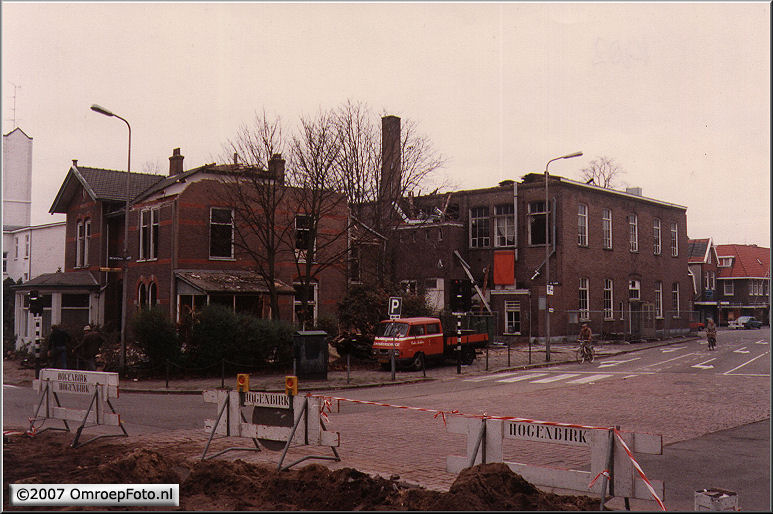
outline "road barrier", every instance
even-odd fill
[[[81,421],[71,445],[74,448],[78,447],[81,434],[86,427],[99,425],[118,426],[123,434],[105,434],[97,436],[81,444],[81,446],[98,438],[128,435],[121,422],[120,416],[115,410],[109,399],[119,397],[119,373],[46,368],[40,370],[38,379],[33,380],[33,389],[40,394],[36,410],[30,421],[29,433],[39,433],[49,429],[56,430],[70,431],[69,421]],[[59,398],[59,394],[91,396],[87,410],[63,406]],[[35,424],[41,420],[43,424],[50,419],[63,421],[65,428],[48,427],[41,430]]]
[[[321,417],[321,403],[319,399],[306,396],[301,397],[288,394],[250,391],[242,392],[226,389],[203,391],[204,402],[218,404],[218,415],[216,420],[206,419],[204,423],[206,431],[211,433],[200,460],[209,459],[227,452],[237,450],[261,451],[260,445],[269,450],[284,449],[277,470],[287,469],[307,459],[341,460],[336,448],[340,445],[340,433],[328,431]],[[334,456],[307,456],[283,467],[284,460],[291,444],[307,446],[326,446],[331,448]],[[255,447],[230,447],[207,457],[208,448],[216,434],[225,437],[239,437],[252,439]],[[247,421],[243,408],[253,408],[253,422]]]
[[[396,405],[365,400],[356,400],[338,397],[308,394],[307,396],[323,400],[323,418],[332,410],[332,401],[387,407],[433,414],[436,419],[441,419],[448,432],[467,435],[467,456],[447,456],[446,468],[448,472],[457,473],[463,469],[481,463],[503,462],[530,482],[536,485],[574,490],[586,493],[597,492],[601,494],[601,505],[605,503],[608,489],[610,496],[629,498],[654,499],[661,510],[666,510],[661,499],[664,493],[663,481],[649,480],[634,457],[633,451],[649,454],[662,454],[662,435],[622,431],[617,427],[590,426],[533,420],[525,418],[467,414],[454,410],[441,410],[417,407]],[[568,470],[517,463],[504,462],[503,451],[503,439],[517,439],[589,447],[591,451],[591,471]]]

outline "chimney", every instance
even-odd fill
[[[380,187],[380,196],[382,199],[397,200],[401,191],[401,119],[396,116],[390,115],[382,117],[382,173]]]
[[[76,159],[72,159],[72,166],[77,168],[77,166],[78,160]]]
[[[642,196],[642,188],[640,187],[626,187],[626,193],[638,196]]]
[[[269,174],[280,184],[284,184],[285,165],[285,161],[279,153],[272,155],[270,161],[269,159],[268,168]]]
[[[177,174],[182,173],[183,169],[183,162],[184,156],[180,155],[180,148],[173,149],[173,155],[169,159],[170,163],[169,172],[169,176],[173,176]]]

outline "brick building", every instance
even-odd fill
[[[731,245],[717,245],[718,267],[719,272],[718,277],[719,322],[724,325],[728,322],[744,315],[754,316],[765,324],[769,324],[770,308],[770,249],[753,245],[729,244]]]
[[[708,318],[712,318],[715,322],[719,322],[719,316],[720,296],[717,290],[717,278],[719,274],[717,250],[710,237],[705,239],[690,239],[688,243],[688,265],[693,287],[693,303],[696,314],[696,322],[705,323]]]
[[[580,323],[589,322],[594,333],[609,337],[636,339],[688,331],[692,306],[692,288],[687,267],[686,207],[644,197],[637,188],[622,192],[553,176],[549,179],[550,208],[546,214],[544,174],[526,174],[521,182],[503,181],[497,187],[404,199],[400,205],[404,220],[397,229],[400,241],[395,274],[407,287],[426,291],[439,304],[450,305],[450,280],[467,278],[466,266],[485,300],[473,308],[496,316],[498,339],[545,338],[545,220],[552,245],[549,262],[552,293],[549,297],[551,339],[575,339]]]
[[[315,261],[310,266],[312,273],[302,274],[303,259],[298,259],[298,240],[308,241],[309,227],[302,208],[302,196],[297,189],[284,185],[284,160],[276,154],[265,171],[237,164],[223,165],[208,164],[183,172],[183,157],[177,148],[170,159],[169,176],[137,173],[128,174],[130,199],[128,252],[129,258],[127,298],[122,299],[121,257],[123,250],[124,214],[127,186],[127,172],[79,166],[74,160],[50,210],[67,215],[64,273],[47,274],[19,288],[19,300],[24,301],[29,290],[38,289],[43,297],[50,324],[62,323],[103,325],[107,330],[120,330],[121,302],[127,301],[129,320],[136,309],[148,306],[160,306],[175,321],[186,308],[198,308],[211,302],[227,305],[238,311],[268,318],[271,314],[267,283],[255,270],[255,265],[235,241],[237,229],[233,206],[229,205],[228,188],[239,188],[240,174],[262,177],[267,181],[277,181],[282,189],[290,192],[277,210],[277,226],[288,227],[282,243],[287,247],[276,251],[277,273],[275,284],[280,299],[278,308],[282,320],[297,321],[299,309],[305,309],[314,321],[323,316],[334,316],[337,303],[345,293],[345,259],[339,259],[339,265],[322,267]],[[323,251],[345,253],[348,210],[342,196],[330,196],[323,216],[312,228],[317,232],[310,245],[321,250],[314,257],[324,258]],[[302,306],[299,300],[299,275],[313,278],[304,287],[309,302]],[[24,303],[19,311],[26,320],[29,314]],[[70,309],[79,311],[77,318],[67,317]]]

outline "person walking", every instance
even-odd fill
[[[104,340],[101,334],[90,327],[90,325],[86,325],[83,329],[84,333],[82,341],[75,347],[75,352],[79,361],[80,367],[86,371],[96,371],[96,356],[100,351]]]
[[[706,329],[707,339],[709,350],[713,350],[716,345],[716,341],[717,329],[714,320],[711,318],[707,318]]]
[[[68,333],[63,330],[59,325],[54,325],[48,339],[49,356],[52,360],[52,364],[55,368],[62,369],[67,369],[67,359],[68,345],[70,341],[70,337]]]

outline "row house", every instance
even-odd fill
[[[692,282],[693,304],[696,315],[695,323],[705,323],[709,318],[719,323],[719,314],[720,296],[717,289],[717,278],[719,274],[719,260],[716,248],[710,237],[702,239],[689,239],[688,244],[688,262],[689,272]]]
[[[727,245],[717,245],[716,250],[718,260],[717,295],[719,318],[719,323],[723,325],[743,315],[753,316],[764,323],[769,325],[770,307],[770,249],[753,245],[729,244]]]
[[[268,171],[236,164],[217,165],[209,164],[183,172],[183,157],[176,148],[171,156],[169,176],[135,173],[124,172],[79,166],[74,160],[51,208],[51,212],[67,214],[64,273],[46,274],[22,285],[17,292],[17,322],[30,324],[26,294],[33,289],[40,290],[44,304],[44,336],[52,324],[83,325],[87,323],[101,325],[107,330],[120,330],[122,302],[127,302],[128,319],[139,308],[160,307],[176,322],[183,313],[213,303],[227,305],[238,311],[265,317],[273,316],[268,296],[269,288],[246,251],[236,241],[237,219],[228,189],[239,187],[240,174],[255,174],[277,182],[286,190],[296,190],[284,184],[284,161],[278,153],[270,160]],[[338,300],[345,294],[345,259],[339,264],[312,271],[313,281],[299,280],[299,246],[308,245],[309,221],[296,200],[298,195],[288,194],[284,203],[277,207],[276,224],[287,228],[288,249],[277,252],[275,288],[279,294],[279,318],[297,322],[301,308],[309,320],[334,316]],[[348,210],[343,197],[330,195],[324,217],[315,227],[317,238],[328,237],[343,255],[346,248],[345,236],[336,243],[335,234],[346,234]],[[129,214],[127,296],[122,298],[122,268],[124,207],[128,189],[131,202]]]
[[[504,181],[496,187],[403,199],[399,209],[404,220],[397,228],[399,249],[395,274],[407,289],[424,290],[438,307],[450,305],[450,281],[472,277],[479,292],[476,310],[496,314],[498,338],[516,340],[546,337],[545,308],[550,308],[550,339],[575,339],[581,323],[588,322],[595,333],[608,337],[639,339],[688,332],[692,311],[692,289],[687,264],[686,207],[642,196],[639,188],[617,191],[550,175],[549,186],[550,200],[546,206],[544,174],[527,174],[520,182]],[[546,242],[548,246],[550,283],[546,285]]]

